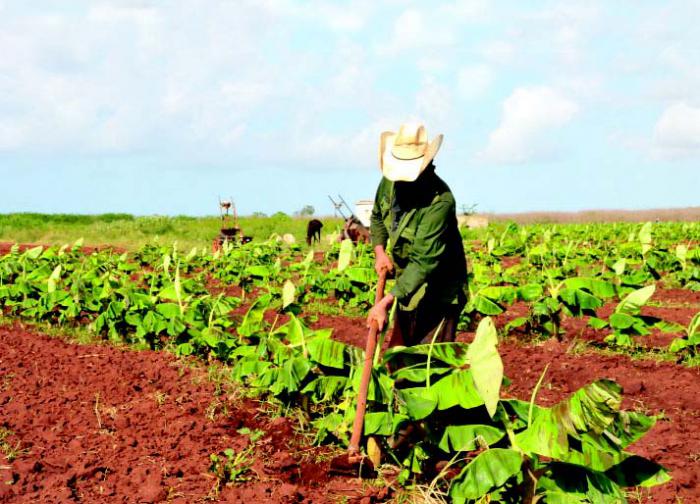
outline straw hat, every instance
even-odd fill
[[[397,133],[387,131],[382,133],[380,137],[380,168],[384,177],[392,181],[415,181],[435,157],[441,145],[443,138],[442,134],[436,136],[430,143],[423,124],[402,124]]]

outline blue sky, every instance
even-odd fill
[[[459,204],[478,204],[478,210],[498,212],[698,206],[700,181],[700,32],[696,28],[700,1],[501,1],[469,0],[449,2],[370,1],[336,2],[276,0],[45,1],[0,0],[0,212],[128,212],[138,214],[214,214],[218,195],[235,199],[241,213],[283,211],[291,213],[311,203],[320,215],[333,212],[326,195],[342,194],[348,202],[372,197],[378,181],[378,140],[380,132],[408,121],[424,121],[430,136],[443,132],[446,138],[436,160],[438,172],[452,188]]]

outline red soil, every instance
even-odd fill
[[[258,477],[241,485],[221,488],[219,497],[226,502],[327,502],[336,498],[360,499],[365,494],[358,480],[329,476],[328,462],[320,462],[324,449],[311,448],[293,432],[293,421],[283,418],[272,419],[260,414],[253,401],[215,394],[215,385],[207,381],[206,373],[166,353],[123,350],[108,346],[71,344],[17,326],[0,328],[0,425],[13,433],[7,441],[27,450],[11,463],[0,462],[0,481],[14,484],[0,484],[0,502],[157,502],[164,500],[186,503],[200,501],[212,494],[216,482],[209,470],[209,455],[229,447],[241,451],[248,445],[249,437],[236,431],[241,428],[262,429],[265,433],[256,446],[253,469]]]

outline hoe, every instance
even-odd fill
[[[345,473],[372,472],[374,468],[369,458],[360,452],[360,442],[362,435],[367,402],[367,397],[375,351],[377,346],[379,330],[377,324],[373,322],[369,329],[366,343],[364,364],[361,379],[352,433],[347,453],[334,458],[331,463],[331,467],[334,471]],[[382,272],[379,276],[375,299],[375,305],[383,298],[386,280],[386,273]]]

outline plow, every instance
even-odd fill
[[[222,249],[224,243],[237,243],[242,244],[250,242],[253,238],[244,235],[241,228],[238,223],[238,219],[236,207],[233,199],[223,200],[219,199],[219,206],[221,225],[219,233],[214,239],[212,243],[212,251],[215,252]]]

